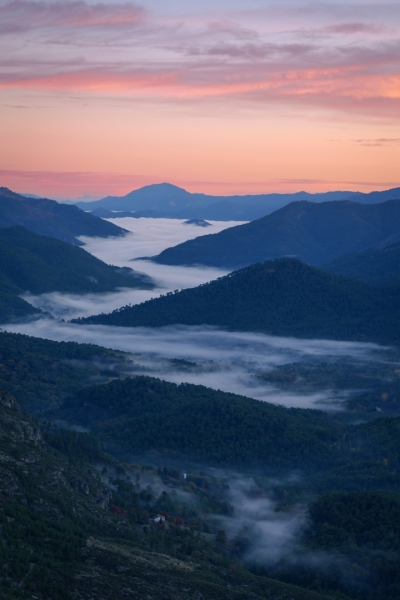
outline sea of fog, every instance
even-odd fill
[[[167,219],[150,219],[118,218],[111,221],[130,232],[125,237],[111,238],[97,238],[81,236],[80,240],[85,244],[84,249],[105,262],[112,265],[131,268],[152,278],[156,286],[154,290],[145,290],[125,288],[117,291],[104,294],[77,294],[53,293],[36,296],[29,294],[22,296],[30,303],[41,310],[49,312],[56,318],[71,319],[105,312],[109,312],[128,304],[136,304],[173,290],[197,286],[227,274],[226,270],[203,267],[186,267],[159,265],[147,260],[136,260],[140,257],[154,256],[167,248],[202,235],[217,233],[227,228],[241,224],[237,221],[219,222],[209,221],[210,227],[205,228],[194,225],[187,225],[183,220]]]
[[[167,247],[204,234],[214,233],[239,224],[235,222],[212,222],[212,226],[204,230],[196,226],[186,225],[182,221],[169,219],[136,219],[127,218],[112,220],[132,232],[121,238],[81,238],[87,251],[108,263],[120,266],[129,266],[152,277],[156,282],[157,288],[153,291],[124,289],[113,293],[76,295],[55,293],[38,296],[24,295],[28,301],[51,314],[40,319],[1,326],[5,330],[60,341],[88,342],[131,353],[130,374],[146,374],[177,383],[190,382],[287,406],[310,407],[334,410],[341,408],[347,396],[346,391],[339,392],[329,389],[313,394],[288,393],[260,379],[262,374],[278,366],[300,361],[353,361],[359,364],[382,359],[385,349],[373,344],[284,338],[252,333],[229,332],[216,328],[179,326],[159,328],[128,328],[93,325],[76,325],[63,320],[110,311],[123,305],[137,303],[168,291],[198,285],[223,275],[227,272],[215,269],[195,267],[173,267],[156,264],[146,260],[134,260],[139,257],[155,255]]]

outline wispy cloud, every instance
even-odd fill
[[[328,26],[322,29],[322,31],[327,33],[334,34],[343,34],[347,35],[360,34],[375,34],[382,33],[386,29],[383,27],[368,23],[345,23]]]
[[[119,28],[136,27],[143,22],[146,13],[144,8],[131,3],[103,3],[91,4],[82,0],[77,0],[68,2],[49,2],[29,0],[14,0],[0,7],[0,34],[9,34],[24,32],[41,28],[58,28],[62,27],[75,28]]]
[[[390,119],[400,116],[400,43],[397,36],[388,36],[385,26],[362,21],[353,21],[314,27],[309,31],[322,32],[333,38],[305,40],[302,31],[293,24],[286,30],[272,30],[264,20],[247,27],[232,19],[218,20],[206,15],[200,21],[188,16],[163,18],[132,3],[102,3],[90,4],[82,0],[66,2],[48,2],[29,0],[15,0],[0,6],[0,33],[6,34],[7,44],[1,53],[0,70],[0,89],[35,90],[69,93],[78,91],[93,94],[144,96],[150,99],[202,100],[223,98],[231,101],[236,99],[262,108],[266,104],[286,103],[346,112],[362,112]],[[29,32],[30,40],[24,42],[32,52],[18,50],[24,32]],[[58,44],[58,51],[48,53],[47,47]],[[121,28],[127,29],[125,36],[117,35]]]
[[[379,138],[375,139],[359,139],[355,140],[356,143],[367,147],[380,147],[378,146],[387,147],[400,146],[400,138]]]
[[[397,143],[380,140],[398,138],[400,125],[400,4],[375,0],[268,0],[204,0],[192,3],[176,0],[0,0],[0,98],[3,147],[0,158],[3,184],[17,189],[60,196],[123,194],[138,186],[168,180],[193,190],[243,194],[249,191],[296,191],[296,180],[311,190],[346,189],[345,180],[361,181],[366,171],[379,189],[396,178],[396,162],[379,163],[384,148],[398,150]],[[32,139],[40,140],[40,152],[31,152]],[[326,140],[339,139],[335,147]]]

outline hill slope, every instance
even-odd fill
[[[101,451],[98,442],[89,435],[65,431],[57,432],[41,431],[36,423],[23,412],[10,394],[0,390],[0,566],[0,596],[2,600],[29,600],[33,597],[42,600],[79,600],[152,597],[167,600],[185,600],[189,597],[215,600],[322,600],[325,596],[263,577],[256,577],[230,560],[226,551],[217,545],[203,540],[187,527],[175,524],[178,507],[169,504],[171,527],[157,528],[152,519],[160,509],[159,499],[140,487],[114,475],[109,484],[102,482],[97,464],[107,465],[103,472],[124,473],[127,467],[130,476],[141,475],[141,465],[123,465]],[[144,476],[149,476],[148,466]]]
[[[399,290],[393,290],[389,293],[360,282],[327,273],[301,263],[294,259],[280,259],[274,262],[253,265],[204,285],[148,301],[138,305],[123,308],[106,315],[99,315],[76,321],[81,322],[125,326],[161,326],[174,324],[219,326],[237,330],[258,331],[283,336],[353,340],[365,340],[398,342],[400,338],[400,317],[398,305]]]
[[[228,463],[232,466],[256,463],[276,468],[288,467],[292,469],[307,466],[311,462],[319,464],[326,459],[331,461],[332,445],[343,433],[324,412],[312,410],[288,409],[237,395],[213,390],[203,386],[184,383],[179,385],[144,376],[139,376],[82,389],[75,398],[64,405],[64,413],[70,422],[78,422],[86,427],[91,427],[104,439],[128,448],[130,452],[145,452],[154,449],[168,453],[177,453],[214,464]]]
[[[318,265],[328,262],[345,253],[363,250],[371,246],[386,245],[397,242],[400,238],[400,199],[377,204],[368,205],[347,201],[312,203],[303,201],[290,204],[272,214],[252,222],[227,229],[217,234],[199,237],[165,250],[153,259],[157,263],[172,265],[187,265],[200,264],[217,267],[236,268],[284,256],[294,256],[309,264]]]
[[[21,225],[39,234],[51,236],[73,244],[81,245],[77,237],[82,235],[103,237],[124,235],[125,230],[85,212],[76,207],[57,203],[56,201],[44,199],[28,198],[18,195],[3,186],[0,190],[0,227],[8,227],[16,225]]]
[[[269,474],[301,469],[305,477],[301,487],[325,492],[375,489],[397,492],[399,482],[400,418],[380,418],[356,425],[344,423],[339,419],[318,410],[287,408],[235,394],[218,391],[203,386],[184,383],[178,385],[151,377],[137,376],[96,386],[81,388],[73,398],[67,400],[57,413],[72,423],[87,427],[118,452],[143,455],[150,451],[177,458],[184,462],[194,460],[203,465],[238,468],[261,468]],[[386,469],[385,457],[391,467]],[[355,471],[350,478],[345,474]]]
[[[381,249],[375,248],[369,248],[361,252],[346,254],[327,264],[322,266],[325,271],[336,274],[340,274],[373,284],[380,285],[389,285],[400,284],[400,244],[394,244]]]
[[[149,280],[130,269],[120,269],[106,264],[82,249],[54,238],[37,235],[24,227],[17,226],[0,229],[0,251],[1,255],[0,272],[0,323],[9,318],[32,314],[39,312],[17,296],[23,292],[29,291],[34,294],[38,294],[56,291],[75,293],[103,292],[113,290],[118,287],[126,287],[150,289],[152,286]]]

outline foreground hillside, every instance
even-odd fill
[[[400,244],[396,243],[383,248],[369,248],[361,252],[346,254],[327,264],[322,266],[325,271],[350,277],[369,283],[379,285],[389,285],[400,284]]]
[[[134,486],[126,475],[132,471],[140,479],[143,468],[139,465],[123,465],[102,452],[96,440],[87,435],[68,432],[44,432],[23,412],[9,393],[0,390],[0,595],[2,599],[76,600],[155,597],[167,600],[185,600],[190,597],[208,600],[322,600],[324,596],[262,577],[253,576],[228,555],[223,543],[212,535],[213,542],[203,541],[174,510],[174,505],[169,503],[168,523],[159,527],[152,520],[169,494],[154,498],[138,484]],[[170,485],[174,484],[179,490],[179,481],[169,477]],[[108,484],[104,479],[107,472],[111,475]],[[103,481],[100,473],[100,465],[103,471]]]
[[[26,198],[15,193],[6,188],[0,187],[0,227],[10,227],[16,225],[21,225],[38,234],[54,237],[69,243],[81,245],[77,237],[82,235],[103,237],[124,235],[125,230],[111,223],[102,220],[74,206],[70,206],[46,199]]]
[[[132,269],[109,266],[82,249],[54,238],[38,235],[20,226],[0,229],[0,251],[1,255],[0,272],[0,322],[5,322],[10,319],[39,312],[18,296],[27,291],[38,294],[56,291],[74,293],[96,293],[114,290],[118,287],[122,287],[151,289],[152,286],[149,279],[136,273]]]
[[[268,216],[246,224],[227,229],[217,234],[199,237],[165,250],[153,259],[157,263],[172,265],[190,265],[199,264],[227,268],[236,268],[285,256],[293,256],[311,265],[320,265],[334,259],[343,254],[363,250],[371,246],[388,245],[399,240],[400,234],[400,200],[393,200],[377,204],[365,205],[357,202],[343,201],[316,203],[304,201],[292,203]]]
[[[339,599],[343,592],[359,600],[387,600],[400,594],[399,560],[400,542],[400,495],[399,462],[400,438],[399,419],[380,419],[357,425],[348,425],[319,411],[285,408],[188,384],[176,385],[145,376],[84,389],[64,405],[64,417],[88,427],[112,448],[126,456],[145,456],[147,460],[162,464],[172,459],[175,465],[199,464],[214,467],[210,472],[222,474],[225,487],[196,513],[193,525],[197,531],[210,531],[215,513],[219,515],[217,522],[228,525],[228,547],[231,555],[237,555],[256,572],[316,590],[329,592]],[[299,518],[299,502],[308,504],[309,517],[306,526],[278,560],[271,559],[271,543],[267,541],[282,524],[282,518]],[[204,499],[213,487],[203,471],[200,477],[189,474],[183,489],[197,494]],[[165,485],[170,479],[171,472],[165,467],[159,471]],[[263,517],[272,500],[275,507],[275,517]],[[246,475],[237,475],[241,482],[236,485],[233,473],[247,466]],[[251,487],[245,485],[251,473],[255,479]],[[242,491],[231,494],[229,488],[237,489],[238,484]]]
[[[276,261],[253,265],[204,285],[148,301],[138,305],[125,307],[106,315],[100,315],[78,320],[79,323],[93,323],[123,326],[162,326],[175,324],[196,325],[212,325],[238,330],[257,331],[282,336],[352,340],[367,340],[397,343],[400,339],[400,316],[398,308],[398,290],[388,291],[342,277],[329,274],[301,263],[294,259],[281,259]]]

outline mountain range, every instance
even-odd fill
[[[141,216],[186,219],[251,221],[265,216],[294,201],[322,202],[340,200],[353,200],[364,204],[378,203],[394,199],[400,199],[400,187],[380,192],[365,193],[346,191],[337,191],[312,194],[302,191],[297,193],[285,194],[274,193],[253,195],[216,196],[199,193],[191,193],[179,187],[167,183],[150,185],[133,191],[122,197],[114,196],[109,196],[93,202],[76,202],[75,204],[85,211],[92,211],[99,208],[115,211],[132,211],[141,213]]]
[[[107,265],[81,248],[54,238],[38,235],[21,226],[0,228],[0,323],[11,319],[40,312],[18,296],[27,291],[38,294],[56,291],[74,293],[96,293],[114,290],[118,287],[149,289],[153,287],[149,279],[128,268],[120,268]]]
[[[39,234],[55,237],[63,241],[78,245],[82,245],[77,236],[95,236],[99,237],[120,236],[126,234],[125,230],[113,224],[100,219],[83,211],[77,207],[59,203],[55,201],[41,198],[27,198],[11,191],[7,188],[0,187],[0,227],[8,227],[16,225],[21,225]]]
[[[312,265],[321,265],[329,262],[344,254],[363,250],[371,246],[382,247],[398,242],[400,238],[400,200],[391,200],[376,204],[363,204],[351,201],[339,201],[316,203],[305,201],[294,202],[260,219],[244,224],[229,228],[219,233],[202,236],[167,249],[151,259],[158,263],[169,265],[202,265],[225,268],[236,268],[285,256],[291,256]]]

